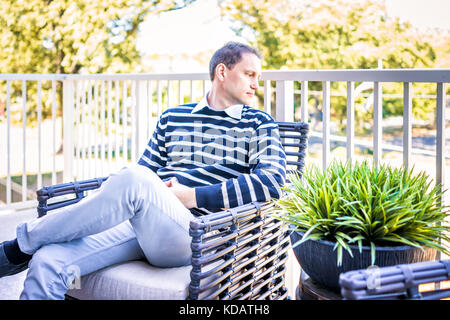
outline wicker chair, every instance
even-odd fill
[[[450,280],[450,260],[439,260],[437,261],[428,261],[377,268],[351,271],[341,274],[340,278],[341,294],[344,299],[351,300],[433,300],[450,298],[450,288],[444,289],[433,288],[425,291],[419,290],[419,285],[424,284],[434,284],[443,281]]]
[[[285,223],[271,217],[268,213],[273,204],[267,203],[253,203],[207,215],[197,217],[190,224],[190,234],[192,238],[192,262],[190,266],[175,268],[156,268],[144,261],[131,261],[111,266],[82,277],[78,289],[69,290],[66,297],[78,299],[202,299],[268,299],[275,300],[289,298],[285,284],[286,262],[290,245],[289,235]],[[37,191],[39,204],[37,209],[39,217],[45,215],[48,211],[78,202],[85,196],[86,191],[98,188],[108,177],[45,187]],[[278,122],[282,143],[288,158],[288,170],[302,171],[306,152],[308,125],[302,122]],[[47,200],[61,196],[66,198],[56,202]],[[67,194],[74,194],[75,198],[67,200]]]

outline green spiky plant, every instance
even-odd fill
[[[449,247],[444,243],[449,241],[450,227],[445,225],[444,221],[448,212],[448,206],[440,205],[440,200],[444,193],[438,185],[431,187],[432,180],[423,172],[414,176],[413,170],[392,168],[386,165],[380,165],[377,169],[366,161],[360,163],[340,162],[335,161],[324,170],[314,167],[306,168],[302,178],[295,174],[289,176],[290,183],[285,186],[286,196],[274,201],[274,216],[295,226],[298,231],[304,232],[303,238],[294,246],[310,239],[317,240],[326,240],[334,242],[337,253],[337,264],[341,266],[343,250],[347,250],[353,258],[349,245],[358,245],[360,252],[363,246],[369,246],[371,250],[371,264],[375,263],[375,246],[389,246],[408,245],[421,248],[429,246],[449,255]]]

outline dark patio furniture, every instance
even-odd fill
[[[437,288],[435,285],[433,290],[423,292],[419,291],[419,285],[429,283],[434,284],[443,281],[450,280],[450,260],[438,260],[436,261],[430,261],[377,268],[372,268],[347,272],[340,275],[341,294],[344,299],[385,300],[397,300],[401,299],[412,300],[434,300],[446,298],[450,298],[450,288]]]
[[[175,268],[155,268],[145,261],[131,261],[111,266],[82,277],[78,288],[70,290],[66,296],[78,299],[234,299],[287,299],[288,295],[285,285],[286,263],[290,246],[289,234],[285,223],[275,219],[268,214],[273,204],[269,202],[262,203],[258,202],[198,217],[190,223],[190,234],[192,238],[192,262],[190,266]],[[107,177],[45,187],[37,191],[39,204],[37,209],[39,217],[45,215],[48,211],[78,202],[84,197],[86,192],[100,187]],[[302,122],[278,122],[282,142],[288,158],[288,170],[302,171],[306,152],[308,125]],[[53,202],[47,200],[70,194],[76,197]]]

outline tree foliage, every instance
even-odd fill
[[[1,0],[0,11],[0,69],[2,73],[39,73],[60,74],[142,72],[140,53],[136,46],[139,27],[146,17],[165,11],[180,9],[196,0],[105,0],[99,1],[77,0]],[[27,124],[33,124],[36,118],[36,108],[37,83],[29,81],[27,85],[27,94],[30,98],[27,104]],[[20,101],[22,94],[20,81],[11,81],[11,101],[13,105],[13,122],[20,121]],[[51,115],[51,81],[42,81],[42,114],[44,119]],[[5,84],[0,82],[0,116],[6,105]],[[62,102],[62,91],[58,81],[58,89],[59,106]]]
[[[383,68],[410,68],[433,67],[438,57],[429,34],[420,33],[408,23],[402,23],[397,19],[388,19],[384,6],[380,1],[370,0],[305,0],[301,1],[281,0],[256,0],[252,1],[236,0],[222,0],[221,4],[223,13],[235,22],[235,31],[242,34],[243,30],[252,29],[254,36],[254,41],[261,49],[265,59],[265,67],[274,69],[287,68],[326,69],[377,68],[379,59],[383,59]],[[446,52],[441,52],[444,56],[450,52],[448,46]],[[450,40],[447,36],[447,45]]]
[[[140,23],[150,14],[156,14],[162,11],[177,9],[193,1],[191,0],[180,1],[170,0],[109,0],[99,1],[77,0],[28,0],[24,1],[10,0],[2,0],[0,8],[0,64],[2,73],[99,73],[139,71],[140,56],[136,46],[136,40]]]
[[[382,61],[382,68],[417,68],[450,67],[450,33],[423,32],[414,28],[408,23],[403,23],[386,15],[386,10],[382,1],[370,0],[304,0],[300,1],[284,0],[221,0],[222,14],[233,21],[235,33],[246,38],[254,45],[259,48],[264,58],[262,66],[266,69],[358,69],[377,68]],[[433,109],[431,100],[413,101],[413,114],[419,118],[426,118]],[[332,99],[332,110],[341,124],[345,118],[345,97]],[[384,110],[386,115],[398,115],[402,113],[402,98],[386,100],[387,106]],[[402,85],[392,84],[383,84],[383,92],[388,93],[400,92]],[[415,93],[430,93],[434,89],[433,85],[419,85],[415,87]],[[361,116],[356,118],[366,122],[372,116],[371,112],[357,110]],[[345,83],[332,83],[332,90],[345,92]],[[310,90],[321,90],[321,83],[310,83]]]

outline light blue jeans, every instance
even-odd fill
[[[19,225],[16,230],[19,246],[24,253],[33,254],[20,299],[64,299],[64,295],[72,284],[76,276],[84,275],[116,263],[144,258],[153,265],[161,267],[175,267],[189,264],[191,256],[189,229],[189,223],[194,217],[154,172],[142,165],[135,165],[110,176],[99,189],[76,204],[50,212],[44,217]]]

